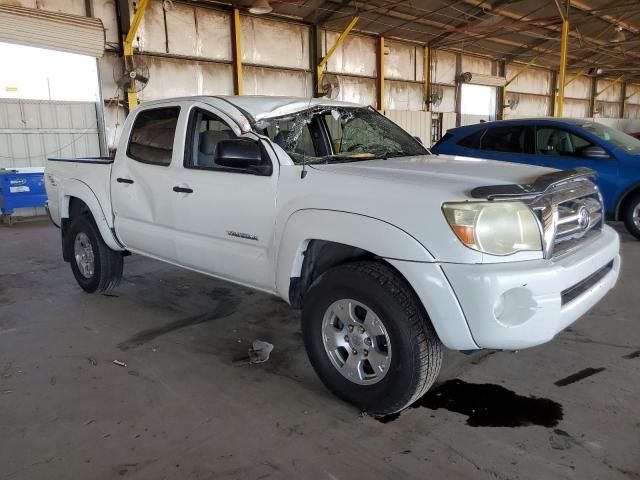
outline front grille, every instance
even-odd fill
[[[574,300],[595,285],[607,275],[612,269],[614,264],[613,260],[606,265],[588,277],[569,288],[561,292],[561,305],[563,306]]]
[[[591,182],[585,179],[579,179],[558,185],[533,201],[531,207],[537,215],[542,228],[545,259],[567,253],[598,233],[602,229],[604,222],[604,214],[601,196],[597,187]]]

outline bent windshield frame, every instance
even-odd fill
[[[367,160],[430,154],[429,150],[407,132],[372,108],[356,107],[323,106],[314,107],[281,117],[259,120],[255,125],[255,131],[269,137],[272,141],[282,147],[297,165],[308,164],[354,162]]]

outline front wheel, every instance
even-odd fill
[[[623,219],[626,227],[629,232],[638,239],[640,239],[640,194],[635,194],[626,203],[623,213]]]
[[[84,290],[90,293],[107,290],[116,287],[121,280],[123,269],[123,253],[110,249],[104,242],[99,231],[92,218],[86,215],[81,215],[73,219],[68,231],[65,235],[65,244],[70,260],[72,271],[77,282]]]
[[[341,398],[374,415],[385,415],[400,411],[421,397],[436,380],[442,360],[442,347],[425,311],[413,290],[397,272],[382,263],[367,261],[337,266],[323,274],[312,286],[305,296],[302,315],[302,328],[305,345],[311,362],[318,375],[328,388]]]

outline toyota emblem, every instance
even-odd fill
[[[578,212],[578,224],[580,228],[583,232],[587,231],[590,225],[591,221],[591,217],[588,209],[584,206],[581,206]]]

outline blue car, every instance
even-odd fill
[[[576,119],[527,119],[489,122],[450,129],[431,149],[434,153],[472,157],[544,166],[559,169],[569,169],[582,166],[590,168],[598,173],[596,181],[604,198],[607,217],[612,220],[623,220],[627,229],[640,240],[640,141],[618,130],[591,121]]]

